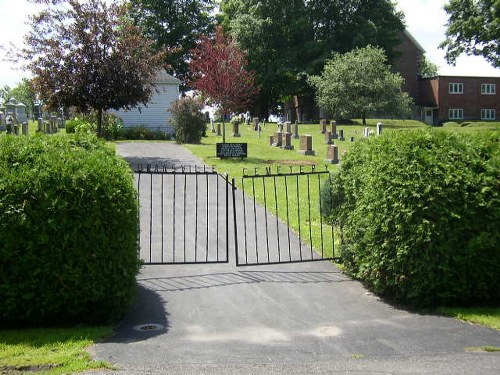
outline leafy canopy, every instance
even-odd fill
[[[397,73],[392,73],[384,52],[381,48],[369,46],[343,54],[338,54],[326,63],[323,73],[318,76],[311,76],[308,81],[316,90],[317,103],[322,107],[334,118],[343,118],[362,117],[364,125],[367,115],[377,114],[396,115],[403,116],[407,115],[410,109],[411,100],[407,93],[400,91],[404,79]]]
[[[107,109],[129,108],[148,101],[152,93],[151,83],[161,63],[163,54],[152,50],[152,42],[145,38],[140,28],[133,25],[127,14],[127,5],[116,0],[31,0],[32,2],[45,4],[44,9],[31,17],[31,29],[25,37],[26,47],[19,52],[19,56],[27,62],[27,67],[34,76],[34,85],[44,102],[51,107],[74,106],[84,111],[95,109],[100,115]],[[98,132],[102,135],[101,122],[98,123]]]
[[[446,39],[439,47],[446,50],[446,58],[449,63],[454,64],[458,56],[462,54],[481,56],[491,63],[495,67],[500,67],[500,0],[451,0],[445,5],[445,9],[449,16],[446,33]]]
[[[166,48],[169,52],[165,59],[167,66],[167,72],[183,81],[183,88],[186,88],[186,83],[190,80],[189,61],[191,57],[190,50],[196,47],[196,42],[201,35],[210,34],[213,30],[214,18],[211,14],[214,6],[214,0],[130,0],[130,14],[135,24],[141,26],[146,36],[155,42],[155,48],[159,50]]]

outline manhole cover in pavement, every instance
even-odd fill
[[[163,330],[164,328],[164,326],[159,324],[153,323],[147,323],[149,324],[144,324],[133,327],[134,330],[141,331],[146,331],[146,332],[150,331],[154,331]]]

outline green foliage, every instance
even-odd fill
[[[91,111],[87,113],[82,113],[72,119],[66,121],[66,133],[96,133],[98,126],[98,113],[94,111]],[[102,127],[104,131],[105,138],[109,140],[114,140],[123,138],[123,124],[121,119],[117,116],[115,114],[106,112],[102,117]]]
[[[18,85],[11,89],[7,86],[3,86],[5,91],[6,92],[0,93],[0,96],[3,96],[5,101],[10,100],[8,99],[13,98],[22,103],[26,105],[26,112],[28,116],[32,115],[34,111],[34,104],[36,100],[36,95],[33,88],[31,81],[25,78],[24,77]]]
[[[124,128],[122,135],[121,134],[120,139],[135,140],[170,140],[171,138],[170,134],[160,131],[154,131],[143,125],[134,127]]]
[[[76,117],[74,118],[66,121],[66,132],[69,133],[84,133],[95,132],[96,128],[96,124],[88,121],[85,119],[81,117]]]
[[[438,75],[439,73],[439,67],[435,64],[428,60],[425,55],[423,55],[419,63],[419,73],[423,78],[434,77]]]
[[[184,97],[173,102],[169,110],[173,115],[171,122],[175,131],[175,139],[177,143],[200,143],[201,139],[205,132],[206,126],[204,116],[202,112],[203,105],[200,101],[194,98]]]
[[[313,76],[308,80],[316,90],[317,103],[322,107],[334,118],[346,118],[361,117],[364,123],[367,116],[377,114],[393,115],[404,117],[410,113],[411,100],[408,94],[401,91],[403,79],[399,73],[392,73],[383,50],[370,46],[340,55],[336,55],[328,61],[321,76]]]
[[[135,277],[138,271],[137,246],[137,199],[131,172],[127,164],[115,156],[112,150],[93,136],[78,135],[63,137],[34,136],[30,137],[0,137],[0,270],[0,325],[35,325],[98,322],[102,323],[118,317],[127,305],[135,288]]]
[[[403,303],[420,306],[500,302],[500,248],[500,233],[497,226],[500,221],[500,149],[497,135],[483,136],[470,134],[466,136],[431,129],[424,131],[387,133],[383,136],[357,142],[343,161],[340,171],[329,190],[323,192],[324,205],[331,203],[327,217],[341,228],[342,234],[341,252],[345,269],[377,293]]]
[[[445,9],[449,16],[446,33],[446,39],[440,46],[440,48],[446,49],[446,58],[449,63],[454,64],[458,56],[462,54],[482,56],[495,67],[500,67],[500,51],[498,45],[500,38],[500,0],[451,0],[445,5]]]

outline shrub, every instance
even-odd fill
[[[500,150],[498,139],[493,136],[462,136],[429,129],[429,131],[388,133],[383,136],[358,142],[347,155],[332,185],[322,190],[323,207],[332,207],[323,214],[342,228],[341,254],[347,272],[362,281],[375,292],[413,306],[447,305],[473,303],[500,303],[500,232],[497,227],[500,220]]]
[[[197,99],[188,97],[184,97],[173,102],[169,111],[172,113],[172,118],[171,122],[174,128],[175,134],[176,143],[200,143],[203,135],[205,134],[206,128],[204,116],[202,112],[203,104]]]
[[[103,323],[118,317],[128,303],[135,288],[135,277],[138,271],[137,248],[137,199],[131,172],[127,164],[115,156],[112,150],[93,136],[76,135],[63,137],[4,137],[0,139],[0,325],[28,325],[79,323]]]

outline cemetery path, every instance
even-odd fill
[[[329,262],[272,265],[255,267],[235,267],[234,254],[230,254],[230,262],[226,264],[186,265],[151,265],[143,267],[138,277],[139,292],[133,306],[118,327],[115,335],[91,349],[96,358],[111,362],[119,368],[111,374],[378,374],[498,374],[500,370],[500,354],[473,350],[486,345],[500,347],[500,332],[442,317],[412,313],[387,304],[371,294],[358,282],[351,280]],[[117,146],[118,152],[129,160],[192,164],[201,162],[180,145],[160,143],[122,143]]]

